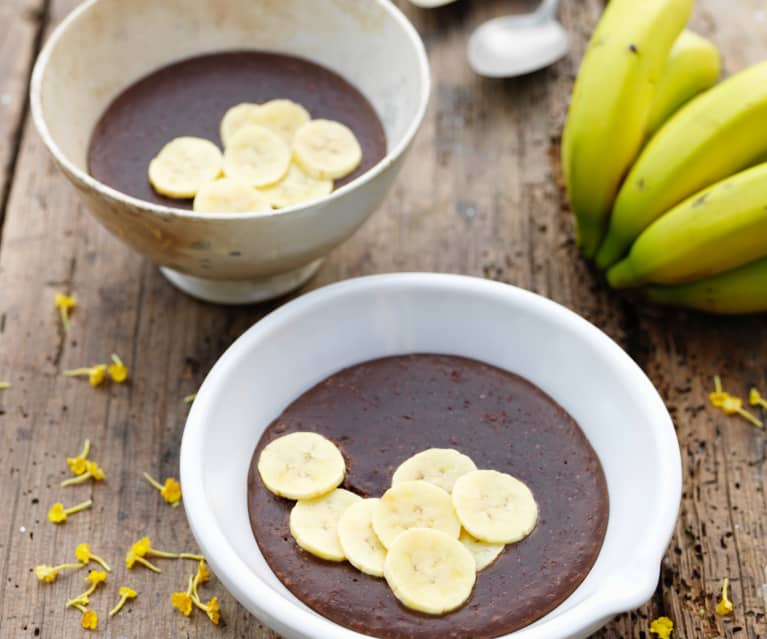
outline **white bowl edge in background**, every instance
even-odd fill
[[[364,635],[342,628],[310,610],[289,593],[269,569],[259,551],[249,525],[246,500],[246,477],[252,451],[262,431],[289,403],[314,384],[346,366],[382,356],[414,352],[437,352],[471,357],[520,374],[546,391],[577,420],[598,453],[606,474],[611,504],[607,536],[594,568],[577,590],[558,608],[530,626],[506,636],[515,639],[582,639],[605,623],[613,614],[637,607],[651,597],[657,582],[660,564],[675,523],[681,495],[681,462],[673,425],[660,397],[639,367],[606,335],[577,315],[555,303],[515,287],[464,276],[429,274],[398,274],[366,277],[331,285],[298,298],[267,316],[238,339],[218,361],[201,387],[188,418],[181,449],[181,477],[185,507],[193,533],[220,580],[243,605],[288,639],[358,639]]]

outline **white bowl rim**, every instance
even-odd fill
[[[428,104],[431,87],[430,68],[423,41],[413,25],[396,5],[388,0],[368,0],[375,3],[397,22],[414,45],[418,59],[418,73],[422,84],[417,111],[401,140],[376,164],[358,177],[323,197],[306,203],[269,211],[241,213],[205,213],[157,204],[123,193],[96,179],[73,163],[59,148],[49,130],[42,106],[41,92],[42,80],[54,47],[60,38],[80,16],[101,0],[87,0],[67,15],[51,34],[36,61],[30,84],[30,101],[33,120],[44,143],[57,162],[80,181],[103,196],[130,204],[139,209],[157,214],[185,218],[225,221],[275,217],[311,209],[319,204],[331,203],[335,200],[371,181],[398,159],[409,146],[423,122]]]
[[[200,468],[205,446],[205,429],[207,405],[215,395],[229,365],[247,345],[280,324],[306,313],[315,305],[365,289],[390,289],[394,287],[437,287],[460,289],[487,295],[514,297],[521,303],[557,318],[599,350],[621,374],[632,379],[632,389],[654,416],[646,425],[659,444],[655,451],[658,474],[668,479],[663,494],[645,528],[650,532],[641,545],[630,549],[616,584],[606,579],[598,589],[572,608],[547,621],[522,628],[498,639],[547,639],[570,636],[593,629],[612,616],[639,607],[651,598],[656,589],[660,565],[675,527],[681,501],[682,483],[681,455],[672,420],[658,392],[639,366],[606,334],[576,313],[551,300],[515,286],[469,276],[432,273],[395,273],[354,278],[320,288],[300,296],[265,316],[239,337],[216,362],[200,387],[186,422],[180,450],[180,479],[184,496],[183,503],[192,532],[218,577],[238,600],[248,600],[265,623],[273,622],[314,639],[360,639],[369,637],[343,627],[323,617],[319,618],[278,594],[251,571],[230,545],[209,508],[201,475],[196,469]]]

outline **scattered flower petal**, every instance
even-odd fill
[[[77,305],[76,298],[57,292],[54,295],[54,305],[59,311],[64,332],[68,334],[69,328],[69,311],[74,309]]]
[[[117,354],[113,353],[111,357],[112,362],[107,368],[110,378],[117,383],[122,383],[127,380],[128,374],[128,369]]]
[[[729,580],[728,578],[724,578],[722,586],[721,597],[716,607],[716,611],[719,616],[725,616],[733,614],[734,610],[733,604],[729,599],[728,594]]]
[[[57,524],[65,522],[68,516],[91,507],[93,503],[91,499],[66,509],[62,503],[55,503],[48,512],[48,518],[50,522]]]
[[[665,616],[654,619],[651,623],[650,628],[650,632],[657,635],[659,639],[670,639],[674,626],[673,621],[669,618]]]
[[[41,564],[35,567],[33,571],[38,580],[42,582],[49,583],[55,582],[60,571],[68,569],[77,569],[81,568],[86,564],[80,563],[69,563],[56,566],[50,566],[45,564]]]
[[[105,560],[91,552],[89,545],[86,543],[80,543],[75,550],[75,554],[78,560],[85,564],[92,560],[98,563],[107,571],[111,571],[111,569],[108,565]]]
[[[122,586],[119,590],[120,599],[116,605],[113,609],[109,611],[108,616],[112,617],[118,613],[123,607],[128,600],[136,598],[138,593],[134,590],[126,586]]]
[[[146,472],[143,475],[150,485],[157,489],[166,502],[174,506],[180,502],[181,498],[181,487],[177,480],[170,477],[166,478],[165,483],[161,484]]]

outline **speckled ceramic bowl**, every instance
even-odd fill
[[[31,102],[34,121],[50,153],[83,198],[96,218],[120,239],[162,267],[169,280],[189,294],[219,303],[246,303],[272,298],[299,286],[315,272],[329,251],[349,237],[384,200],[423,117],[429,94],[429,69],[423,45],[414,28],[389,0],[87,0],[56,29],[39,56],[32,79]],[[89,176],[86,166],[87,149],[94,125],[112,99],[133,82],[169,63],[205,53],[246,49],[261,49],[300,56],[339,72],[369,99],[384,124],[389,152],[375,167],[328,196],[310,203],[273,212],[222,215],[197,213],[145,202],[118,192]]]

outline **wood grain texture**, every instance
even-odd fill
[[[29,571],[35,564],[70,560],[75,544],[86,540],[117,567],[107,586],[92,602],[103,618],[123,582],[141,591],[138,599],[104,628],[107,637],[204,637],[278,639],[255,622],[214,580],[205,590],[220,597],[225,625],[214,631],[204,616],[185,618],[169,608],[168,593],[182,588],[192,564],[165,560],[161,576],[118,568],[130,543],[146,533],[160,549],[195,549],[182,510],[168,508],[140,477],[144,470],[161,477],[178,475],[178,447],[187,410],[181,398],[195,390],[215,360],[235,337],[279,303],[255,307],[219,308],[192,300],[175,291],[153,266],[124,247],[94,223],[48,157],[28,118],[20,128],[30,63],[39,29],[48,30],[78,3],[74,0],[52,0],[50,7],[34,0],[3,0],[0,9],[0,95],[11,95],[11,117],[0,117],[0,167],[0,187],[11,180],[0,249],[0,380],[10,379],[14,386],[0,395],[0,639],[83,636],[78,613],[63,609],[64,600],[82,590],[81,574],[62,577],[56,584],[39,586]],[[721,374],[728,389],[743,395],[751,384],[767,389],[764,358],[767,330],[762,319],[713,319],[681,313],[638,310],[610,292],[576,254],[571,216],[561,201],[555,157],[575,70],[603,5],[600,0],[563,2],[562,19],[572,36],[572,56],[544,72],[511,81],[487,81],[472,75],[464,59],[469,31],[484,19],[536,4],[532,1],[464,0],[441,10],[419,11],[399,1],[422,34],[429,51],[435,85],[427,118],[398,182],[384,205],[351,240],[335,251],[307,289],[349,277],[390,271],[425,270],[471,274],[512,283],[544,294],[584,315],[624,346],[654,380],[674,416],[683,455],[686,491],[677,530],[665,561],[656,597],[638,611],[617,617],[594,637],[648,639],[649,619],[667,613],[677,623],[676,637],[767,638],[765,495],[764,481],[767,438],[747,424],[712,411],[705,402],[713,374]],[[763,0],[699,0],[693,26],[719,43],[730,71],[767,57]],[[132,371],[131,383],[92,389],[85,381],[63,378],[62,370],[106,359],[117,351]],[[93,440],[93,456],[109,473],[106,483],[67,489],[57,487],[66,470],[64,457],[75,454],[86,436]],[[75,502],[92,496],[97,506],[57,528],[45,521],[48,507],[55,501]],[[56,290],[74,293],[80,301],[65,339],[51,304]],[[722,577],[730,576],[736,615],[722,622],[713,612]]]

